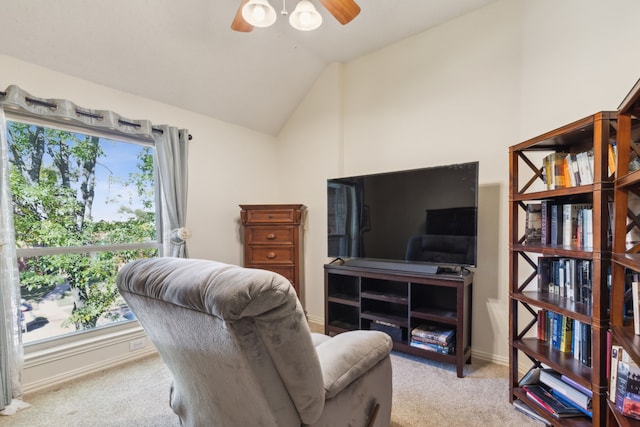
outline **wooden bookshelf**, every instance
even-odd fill
[[[509,288],[510,401],[521,400],[554,426],[605,426],[607,418],[607,401],[606,344],[609,315],[608,275],[611,258],[611,233],[609,223],[609,206],[613,199],[613,178],[608,169],[609,145],[614,143],[616,137],[617,117],[616,112],[599,112],[510,147],[509,230]],[[548,367],[572,379],[593,391],[593,417],[555,418],[529,399],[520,387],[522,369]],[[591,205],[593,242],[589,247],[544,241],[532,243],[527,241],[525,218],[529,203],[538,203],[548,200],[557,205],[587,203]],[[573,299],[573,295],[553,294],[538,288],[538,261],[540,257],[556,257],[564,259],[589,260],[591,268],[591,294],[589,303]],[[591,365],[585,364],[569,352],[563,352],[537,337],[537,314],[542,308],[588,325],[591,331]],[[572,185],[569,180],[561,188],[549,188],[545,182],[549,172],[543,168],[546,158],[552,153],[565,153],[574,157],[586,151],[592,154],[592,183]]]
[[[640,364],[640,336],[634,334],[633,327],[625,311],[625,291],[628,286],[626,279],[627,272],[640,272],[640,257],[636,241],[640,231],[640,225],[637,221],[637,217],[640,212],[640,206],[634,200],[640,192],[640,171],[638,167],[637,157],[640,152],[640,115],[640,79],[621,105],[618,112],[617,163],[614,196],[612,265],[610,329],[610,340],[612,344],[621,345],[625,351],[635,362]],[[608,426],[640,426],[640,421],[626,417],[618,411],[613,403],[609,402]]]

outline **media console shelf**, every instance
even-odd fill
[[[393,348],[399,351],[446,363],[456,364],[457,377],[463,377],[463,365],[471,362],[471,318],[473,273],[469,272],[462,274],[425,274],[387,269],[328,264],[324,266],[325,272],[325,334],[334,335],[350,330],[365,329],[373,329],[372,324],[390,327],[393,340]],[[427,350],[410,345],[411,330],[424,324],[450,328],[455,331],[455,343],[451,352],[447,354]]]

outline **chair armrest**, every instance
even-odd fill
[[[392,339],[386,334],[380,331],[358,330],[341,333],[318,345],[316,349],[320,363],[324,381],[325,397],[327,399],[334,397],[347,386],[389,355],[392,348]]]

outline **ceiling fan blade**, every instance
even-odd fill
[[[251,32],[254,28],[252,25],[245,21],[242,15],[242,7],[250,0],[242,0],[234,19],[230,27],[235,31],[242,32]]]
[[[347,24],[357,16],[360,12],[360,7],[356,4],[354,0],[320,0],[323,6],[343,25]]]

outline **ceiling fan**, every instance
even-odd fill
[[[254,27],[267,27],[273,24],[276,18],[276,12],[267,0],[241,0],[239,8],[230,27],[235,31],[244,32],[248,32],[252,31]],[[298,30],[307,31],[317,28],[322,23],[322,18],[313,5],[309,0],[299,0],[289,19],[291,25]],[[330,14],[335,17],[337,21],[344,25],[353,20],[359,13],[361,9],[354,0],[320,0],[320,2]],[[280,13],[283,15],[288,15],[285,4],[285,0],[283,0],[283,9]]]

